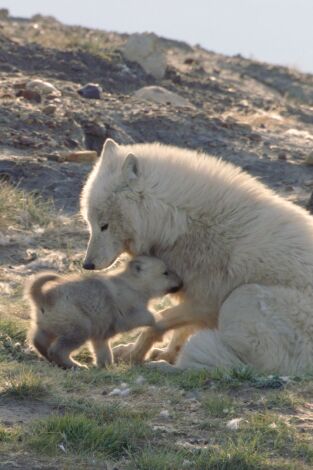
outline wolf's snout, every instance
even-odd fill
[[[83,268],[87,270],[93,270],[95,269],[95,265],[94,263],[90,263],[86,262],[83,264]]]

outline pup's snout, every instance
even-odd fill
[[[83,268],[87,270],[94,270],[95,268],[95,267],[94,263],[90,263],[86,262],[83,264]]]

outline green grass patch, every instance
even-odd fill
[[[151,431],[143,419],[137,418],[120,418],[115,420],[108,424],[104,423],[100,424],[98,419],[94,419],[83,414],[66,414],[63,416],[52,416],[35,424],[32,434],[27,439],[28,445],[38,452],[50,455],[55,455],[63,452],[83,455],[96,454],[102,455],[106,457],[117,458],[136,451],[144,444],[151,435]]]
[[[191,462],[189,453],[184,451],[173,451],[165,449],[160,449],[156,450],[152,449],[144,449],[139,455],[135,455],[132,459],[127,468],[130,470],[163,470],[167,469],[174,470],[180,470],[184,468],[195,468],[189,466],[187,462]]]
[[[25,350],[26,344],[26,330],[17,319],[12,320],[0,318],[0,362],[3,362],[9,359],[13,359],[19,361],[30,359],[31,355],[30,354],[26,354]]]
[[[211,417],[216,418],[222,418],[226,416],[234,411],[234,401],[229,396],[220,394],[211,394],[207,396],[202,400],[202,406],[206,414],[207,414]]]
[[[26,370],[22,369],[22,370],[15,374],[11,374],[5,379],[4,384],[1,391],[1,395],[22,400],[25,399],[37,399],[47,395],[48,391],[47,387],[42,381],[42,377],[38,377],[32,370]]]
[[[199,456],[195,458],[194,466],[190,467],[196,470],[261,470],[274,467],[267,467],[265,462],[266,454],[260,453],[253,441],[247,442],[241,439],[235,440],[229,439],[221,446],[213,446],[206,450],[201,451]]]
[[[282,409],[286,409],[296,411],[298,407],[305,403],[305,399],[297,394],[288,390],[283,390],[279,392],[273,392],[269,394],[266,398],[264,402],[265,407],[269,409],[273,408]]]
[[[13,225],[26,229],[31,228],[33,224],[44,225],[48,225],[51,220],[51,215],[53,211],[53,205],[51,201],[45,201],[39,196],[33,193],[29,193],[11,185],[3,182],[1,182],[0,187],[0,229],[4,230]]]

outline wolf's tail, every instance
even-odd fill
[[[213,370],[217,368],[227,369],[240,367],[244,365],[242,361],[238,358],[233,350],[226,344],[222,341],[221,334],[216,330],[203,330],[190,337],[184,346],[176,362],[176,366],[180,368],[187,369],[191,368]]]
[[[60,276],[54,273],[50,272],[46,272],[37,275],[26,287],[25,292],[28,297],[36,304],[44,305],[46,302],[46,297],[42,290],[43,287],[47,282],[56,280],[60,278]]]

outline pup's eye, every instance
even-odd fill
[[[109,224],[104,224],[100,227],[101,231],[104,231],[108,229]]]
[[[162,273],[164,274],[162,275],[168,276],[169,275],[168,271],[166,271]]]

